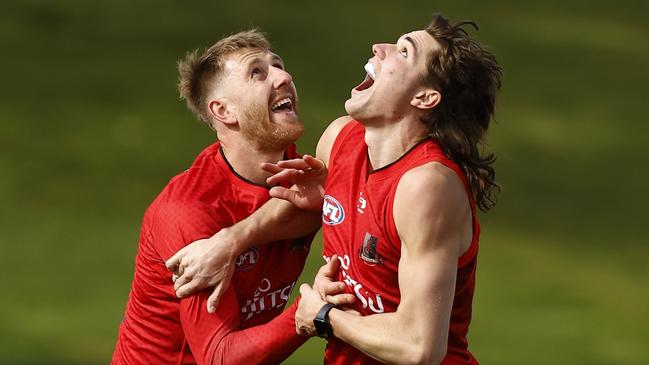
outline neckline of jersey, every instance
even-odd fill
[[[261,188],[267,191],[272,187],[266,186],[268,185],[259,184],[247,179],[236,172],[228,160],[224,153],[223,149],[221,145],[219,145],[219,155],[233,176],[236,180],[252,187]]]
[[[375,170],[369,171],[367,174],[367,178],[374,176],[380,176],[384,174],[384,172],[389,170],[389,169],[397,164],[412,152],[427,141],[431,141],[433,139],[429,136],[424,138],[419,141],[396,160],[382,167]],[[369,148],[366,144],[366,160],[367,168],[370,169],[371,165],[369,153]]]

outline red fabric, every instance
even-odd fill
[[[474,289],[478,242],[480,231],[474,204],[466,177],[455,163],[445,156],[437,144],[429,139],[421,142],[392,164],[372,172],[364,139],[365,128],[354,120],[342,129],[332,149],[325,191],[325,201],[323,207],[323,225],[324,245],[323,256],[327,259],[336,253],[342,260],[340,279],[346,281],[348,292],[355,294],[357,300],[353,308],[364,315],[396,311],[400,301],[400,294],[398,282],[398,267],[400,258],[401,244],[394,221],[392,208],[396,189],[402,175],[413,168],[434,161],[441,163],[455,171],[463,182],[471,203],[474,217],[474,231],[470,248],[458,260],[457,279],[449,331],[448,349],[443,364],[478,364],[469,351],[466,336],[471,318],[471,308]],[[378,362],[366,356],[351,346],[333,337],[328,343],[325,355],[325,364],[378,364]]]
[[[234,173],[216,143],[203,151],[188,170],[173,178],[145,213],[135,265],[135,273],[124,319],[121,324],[112,364],[278,364],[304,342],[304,338],[296,335],[294,322],[295,304],[282,313],[295,282],[302,270],[313,237],[271,243],[252,248],[239,257],[231,284],[222,299],[215,314],[207,314],[206,304],[210,289],[179,301],[175,296],[170,274],[163,263],[182,247],[195,240],[211,236],[223,227],[229,226],[245,218],[269,199],[268,189],[245,180]],[[287,153],[287,157],[297,157],[293,146]]]

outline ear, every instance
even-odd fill
[[[419,91],[413,98],[410,103],[413,107],[420,109],[432,109],[436,107],[441,101],[442,97],[440,92],[434,89],[428,88]]]
[[[236,117],[228,107],[228,100],[223,98],[218,99],[213,99],[208,102],[208,107],[210,114],[214,120],[218,123],[222,123],[228,125],[233,125],[239,123]]]

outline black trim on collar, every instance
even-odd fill
[[[426,137],[418,142],[401,156],[396,160],[378,169],[370,171],[368,175],[370,175],[381,171],[384,170],[397,163],[405,157],[412,151],[420,145],[425,142],[432,139],[431,137]],[[369,146],[366,151],[368,162],[370,162],[369,153]],[[371,167],[371,162],[370,165]]]
[[[236,172],[226,157],[223,150],[222,146],[219,146],[219,150],[222,157],[226,164],[230,170],[236,177],[245,182],[252,185],[264,188],[270,190],[270,187],[266,185],[256,183],[247,179]]]

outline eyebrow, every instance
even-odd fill
[[[272,54],[272,60],[274,61],[278,61],[283,64],[284,64],[284,60],[283,62],[282,58],[275,54]]]
[[[262,59],[256,56],[251,59],[245,60],[245,69],[244,69],[247,74],[251,72],[255,66],[259,64],[262,60]]]
[[[409,36],[405,36],[404,39],[405,40],[411,43],[412,46],[416,55],[418,53],[418,49],[414,40],[414,39]]]
[[[250,65],[264,61],[259,57],[255,57],[247,60],[246,59],[246,63],[249,65]]]
[[[264,63],[265,61],[264,57],[254,56],[255,57],[246,61],[247,65],[247,69],[249,69],[260,63]],[[277,61],[281,63],[283,68],[284,65],[283,61],[278,55],[274,54],[271,57],[271,63]]]

